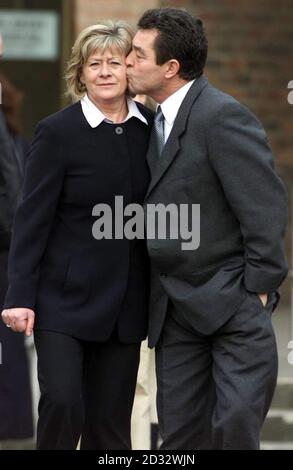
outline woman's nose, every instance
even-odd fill
[[[109,64],[105,63],[104,62],[101,66],[100,73],[101,76],[107,76],[111,75],[111,70],[109,66]]]

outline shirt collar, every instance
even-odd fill
[[[80,100],[83,113],[89,125],[93,128],[97,127],[104,121],[111,123],[113,122],[107,118],[94,104],[89,98],[87,94]],[[141,121],[148,126],[148,122],[145,117],[141,114],[135,101],[130,98],[127,98],[128,112],[127,116],[123,122],[127,122],[130,118],[135,117]]]
[[[187,93],[195,80],[192,80],[184,85],[179,89],[171,95],[164,101],[160,104],[164,117],[164,118],[169,125],[173,125],[174,122],[180,107]]]

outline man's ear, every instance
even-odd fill
[[[171,78],[178,74],[180,69],[180,65],[178,61],[174,59],[172,59],[168,61],[166,65],[167,66],[165,74],[165,78]]]

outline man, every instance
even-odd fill
[[[274,169],[273,158],[262,127],[249,110],[234,99],[211,86],[203,75],[207,54],[207,42],[201,21],[182,10],[168,8],[148,10],[140,20],[128,60],[130,92],[150,95],[159,105],[147,156],[152,176],[145,204],[189,204],[201,204],[200,246],[194,251],[182,250],[181,239],[148,239],[148,247],[153,270],[149,331],[149,347],[156,347],[156,363],[158,386],[158,413],[164,449],[258,449],[260,429],[269,408],[275,387],[277,374],[277,351],[270,315],[278,300],[277,290],[287,273],[282,241],[287,221],[287,201],[285,189]]]

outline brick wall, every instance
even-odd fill
[[[209,42],[209,57],[206,72],[211,82],[250,107],[262,122],[268,134],[269,140],[279,164],[293,167],[293,106],[288,104],[287,99],[289,91],[287,87],[289,81],[293,79],[293,0],[194,0],[184,1],[174,0],[160,2],[165,5],[172,5],[186,8],[203,19],[206,26]]]
[[[95,21],[106,19],[121,19],[129,21],[134,27],[136,24],[138,19],[145,10],[149,8],[157,7],[160,2],[156,0],[81,0],[74,0],[75,8],[74,16],[75,20],[75,29],[76,33],[89,25],[94,24]]]

